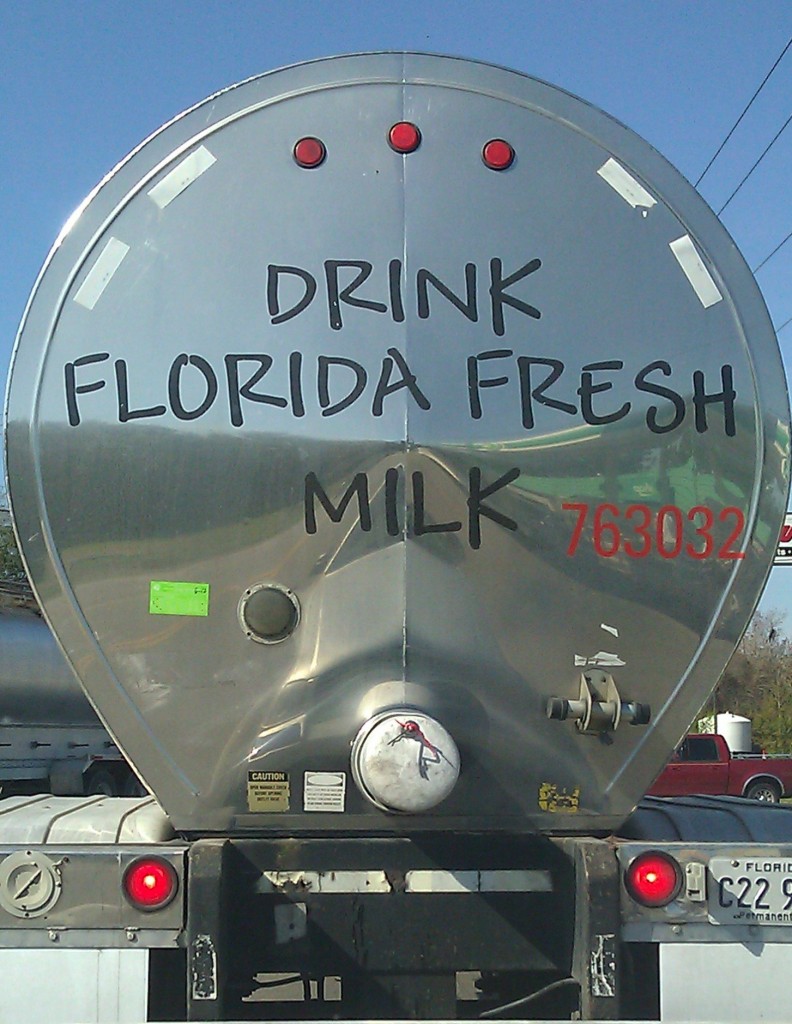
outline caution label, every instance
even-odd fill
[[[328,772],[306,771],[304,775],[304,801],[303,806],[305,811],[343,812],[345,808],[346,772]]]
[[[268,813],[285,812],[289,810],[290,798],[290,789],[288,773],[279,771],[248,771],[247,802],[249,811],[253,812]]]

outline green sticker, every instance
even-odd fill
[[[151,581],[150,586],[149,614],[193,616],[207,616],[209,601],[209,583],[202,583],[163,581]]]

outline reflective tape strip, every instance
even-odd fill
[[[260,891],[282,892],[286,894],[292,894],[296,892],[332,893],[377,893],[392,892],[392,887],[383,871],[327,871],[323,872],[303,871],[287,872],[283,871],[263,872],[263,879],[259,887]]]
[[[671,249],[680,266],[704,307],[708,308],[722,300],[722,295],[703,262],[690,236],[687,234],[669,243]]]
[[[190,185],[216,162],[216,158],[205,146],[201,146],[183,160],[161,180],[146,193],[161,210],[168,205]]]
[[[88,309],[92,310],[129,251],[129,246],[112,236],[108,241],[78,290],[74,297],[74,301]]]
[[[445,893],[460,892],[548,892],[553,890],[552,879],[549,871],[543,870],[458,871],[460,872],[415,870],[407,872],[407,892],[441,892]]]
[[[258,888],[259,892],[291,895],[302,893],[386,893],[401,891],[409,893],[548,892],[553,890],[552,879],[549,870],[529,870],[458,871],[428,870],[411,870],[402,875],[398,872],[387,873],[383,871],[329,871],[263,872]]]
[[[603,166],[598,169],[597,173],[633,208],[640,207],[647,210],[656,205],[656,200],[634,177],[613,158],[609,158]]]

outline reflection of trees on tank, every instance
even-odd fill
[[[323,487],[338,501],[356,472],[367,471],[374,527],[365,544],[371,548],[400,541],[385,537],[381,522],[382,480],[387,465],[405,465],[399,512],[410,536],[412,511],[406,485],[412,468],[420,465],[426,476],[428,526],[448,507],[453,519],[463,519],[469,467],[478,464],[489,481],[518,466],[521,475],[493,498],[492,505],[519,524],[514,539],[532,555],[575,579],[583,573],[597,588],[679,616],[690,612],[679,604],[681,568],[689,607],[725,585],[734,563],[719,564],[716,558],[684,565],[682,559],[652,558],[651,586],[638,562],[621,553],[607,560],[596,556],[589,540],[572,560],[565,555],[573,523],[561,507],[563,502],[611,503],[621,509],[639,503],[655,511],[669,504],[686,511],[698,505],[748,508],[751,499],[740,487],[754,461],[755,423],[753,409],[737,404],[735,437],[717,437],[718,423],[705,435],[695,433],[691,416],[684,427],[670,435],[649,435],[643,418],[629,417],[613,425],[576,427],[551,435],[477,446],[405,447],[402,442],[335,440],[249,434],[189,436],[167,428],[80,424],[80,444],[93,452],[89,466],[75,461],[72,435],[51,429],[44,468],[50,509],[73,507],[83,501],[85,485],[103,481],[90,522],[53,520],[56,532],[68,531],[68,549],[116,559],[160,563],[165,545],[174,561],[201,548],[216,557],[295,530],[302,521],[305,472],[318,469]],[[439,533],[414,541],[443,549],[446,562],[463,538]],[[354,501],[337,529],[358,529]],[[781,445],[771,445],[765,455],[768,463],[788,457]],[[695,538],[695,524],[684,521],[685,542]],[[771,541],[761,522],[755,536],[762,545]],[[484,531],[499,528],[485,521]]]
[[[43,449],[49,453],[42,469],[48,487],[48,507],[53,510],[75,507],[84,501],[86,486],[98,493],[90,521],[68,520],[70,546],[93,544],[98,536],[105,551],[116,546],[167,543],[175,553],[186,540],[193,549],[196,537],[203,536],[208,553],[218,554],[245,546],[241,539],[248,534],[255,539],[274,534],[303,519],[304,472],[321,465],[329,482],[350,477],[374,450],[381,456],[386,446],[378,442],[341,444],[330,441],[302,440],[285,436],[261,437],[246,435],[200,437],[148,425],[137,432],[126,425],[97,427],[81,423],[79,451],[91,451],[91,460],[75,456],[76,446],[70,435],[53,432]],[[54,513],[52,519],[56,531],[61,523]]]
[[[544,464],[538,465],[535,457],[513,486],[535,500],[549,506],[560,501],[598,503],[609,502],[621,507],[627,504],[644,503],[657,507],[668,504],[686,508],[709,502],[715,505],[743,505],[749,497],[740,486],[740,478],[752,453],[738,441],[728,443],[740,445],[740,452],[730,463],[735,467],[734,473],[717,461],[703,445],[694,445],[695,435],[685,432],[663,447],[645,448],[645,431],[641,428],[612,435],[609,447],[598,433],[589,439],[598,445],[596,453],[589,451],[586,437],[580,436],[576,445],[550,446]]]
[[[652,557],[649,563],[628,556],[622,551],[608,559],[595,554],[589,532],[580,543],[574,558],[566,555],[575,519],[561,508],[565,502],[580,502],[594,506],[606,503],[606,480],[596,468],[602,465],[604,441],[601,431],[591,428],[560,444],[532,445],[531,458],[525,460],[526,470],[501,497],[501,509],[521,525],[515,540],[553,569],[600,592],[655,609],[695,629],[704,630],[736,564],[710,557],[704,560]],[[683,543],[697,543],[696,527],[701,520],[687,521],[686,513],[698,505],[712,505],[716,515],[723,507],[736,507],[747,513],[750,497],[740,486],[746,465],[753,466],[752,434],[728,440],[730,470],[709,456],[702,466],[695,434],[687,430],[664,447],[645,449],[645,428],[640,425],[630,430],[615,428],[609,435],[612,440],[608,464],[621,472],[611,474],[611,502],[622,511],[631,504],[647,505],[654,516],[664,505],[672,505],[683,510]],[[523,454],[515,444],[499,454],[498,466]]]

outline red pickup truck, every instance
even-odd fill
[[[777,804],[783,796],[792,795],[792,755],[732,754],[724,738],[717,734],[691,734],[686,737],[648,792],[651,796],[670,796],[700,794],[735,795]]]

